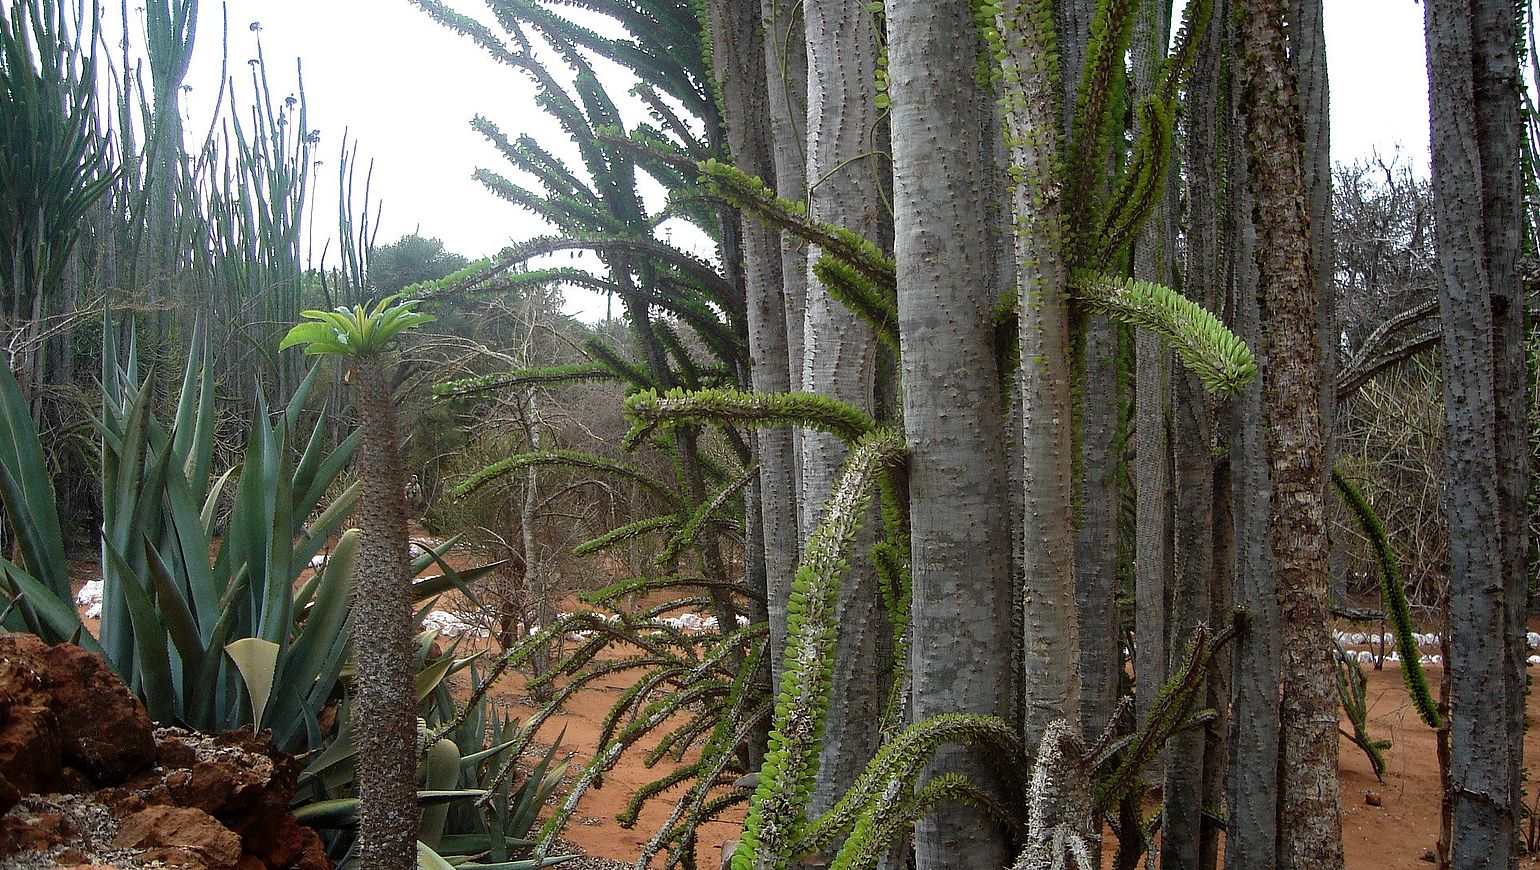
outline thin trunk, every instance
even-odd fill
[[[1016,235],[1020,326],[1021,402],[1023,413],[1024,550],[1023,631],[1024,736],[1034,752],[1048,724],[1063,718],[1078,722],[1079,702],[1078,654],[1079,642],[1075,603],[1073,484],[1073,425],[1066,266],[1064,262],[1058,169],[1062,94],[1050,4],[1040,0],[1004,0],[998,13],[997,32],[1002,36],[1002,103],[1014,182],[1012,205]]]
[[[1205,728],[1202,797],[1203,815],[1198,870],[1215,870],[1219,865],[1222,824],[1214,816],[1224,804],[1229,752],[1229,700],[1231,696],[1230,651],[1227,647],[1218,652],[1208,678],[1207,706],[1216,711],[1216,719]],[[1214,506],[1213,525],[1213,584],[1210,595],[1211,625],[1220,626],[1231,622],[1234,606],[1234,523],[1230,467],[1224,463],[1213,469]],[[1229,428],[1221,423],[1219,431]]]
[[[1258,297],[1270,376],[1264,384],[1269,462],[1272,478],[1270,543],[1276,562],[1279,601],[1283,616],[1279,833],[1279,866],[1288,870],[1343,866],[1337,774],[1337,702],[1330,649],[1325,492],[1326,474],[1315,291],[1311,267],[1301,119],[1282,0],[1239,0],[1251,170],[1259,272]]]
[[[1174,579],[1171,610],[1168,618],[1169,650],[1179,656],[1199,625],[1212,624],[1211,594],[1214,583],[1214,419],[1203,384],[1186,368],[1173,372],[1171,401],[1174,501]],[[1222,59],[1224,36],[1222,27],[1208,28],[1198,50],[1189,90],[1185,141],[1189,211],[1184,279],[1186,295],[1208,310],[1219,310],[1223,277],[1220,256],[1222,171],[1219,115],[1224,87]],[[1163,799],[1162,868],[1195,868],[1199,865],[1202,839],[1205,778],[1216,774],[1204,768],[1208,729],[1183,731],[1169,742]]]
[[[358,505],[362,530],[353,604],[354,644],[358,673],[354,686],[354,721],[368,725],[355,729],[360,807],[358,852],[360,866],[390,870],[416,868],[416,838],[419,816],[417,800],[416,714],[411,669],[411,609],[408,596],[409,569],[401,458],[398,447],[391,367],[376,357],[356,360],[356,409],[364,436],[359,448],[359,473],[365,489]]]
[[[975,78],[979,44],[972,0],[916,0],[888,7],[888,26],[894,155],[895,247],[903,373],[903,415],[910,454],[909,480],[912,562],[912,716],[917,722],[945,712],[1009,716],[1011,679],[1008,517],[1000,510],[1005,488],[1001,385],[992,350],[993,282],[979,278],[991,262],[988,235],[977,230],[989,222],[988,193],[993,177],[993,153],[984,140],[992,103]],[[915,836],[917,868],[1000,867],[1007,863],[1007,844],[1000,826],[977,808],[948,802],[920,822]],[[940,750],[924,776],[958,771],[986,788],[997,780],[988,758],[959,746]]]
[[[1169,427],[1167,407],[1170,388],[1171,355],[1163,340],[1146,329],[1136,332],[1136,515],[1134,680],[1137,718],[1143,722],[1156,693],[1167,679],[1166,599],[1174,568],[1171,551],[1173,537]],[[1134,250],[1134,276],[1141,280],[1171,285],[1177,204],[1176,185],[1178,173],[1170,172],[1166,192],[1141,230]],[[1169,38],[1171,11],[1170,0],[1147,0],[1141,4],[1132,42],[1135,100],[1151,93]]]
[[[1121,687],[1123,634],[1116,599],[1118,571],[1117,521],[1120,411],[1118,325],[1109,318],[1095,318],[1086,325],[1080,388],[1080,496],[1075,545],[1076,605],[1080,643],[1080,731],[1093,739],[1107,727],[1116,707]]]
[[[874,134],[881,123],[876,106],[875,73],[879,47],[874,15],[862,4],[839,0],[814,0],[805,4],[808,97],[806,166],[812,218],[846,227],[886,249],[892,230],[882,198],[882,177],[889,170],[874,149]],[[830,703],[812,810],[816,814],[827,810],[848,788],[876,750],[891,663],[891,624],[868,560],[858,558],[850,582],[843,585],[837,610],[840,631]],[[815,392],[873,412],[876,343],[869,327],[826,292],[810,274],[804,335],[804,385]],[[847,451],[835,437],[811,431],[803,433],[801,448],[802,540],[811,536]]]
[[[1527,487],[1524,418],[1523,294],[1515,268],[1522,235],[1520,175],[1514,158],[1522,136],[1514,4],[1495,0],[1433,0],[1425,6],[1443,355],[1447,477],[1446,504],[1450,529],[1450,631],[1451,717],[1450,794],[1454,800],[1451,867],[1505,868],[1516,864],[1523,734],[1523,647],[1526,549],[1523,504]]]
[[[1232,264],[1230,293],[1234,331],[1258,352],[1259,376],[1236,400],[1230,420],[1230,461],[1233,485],[1235,606],[1245,614],[1246,624],[1231,646],[1234,664],[1229,738],[1231,763],[1227,775],[1225,865],[1230,870],[1271,870],[1276,866],[1278,826],[1279,673],[1281,652],[1281,622],[1273,557],[1268,541],[1271,482],[1262,430],[1263,384],[1270,375],[1260,334],[1255,229],[1253,225],[1249,176],[1240,132],[1244,125],[1244,108],[1238,106],[1231,114],[1230,189],[1235,200],[1229,212]]]
[[[774,183],[774,173],[765,64],[761,62],[760,11],[747,3],[714,0],[709,5],[714,73],[718,82],[729,149],[739,170]],[[757,511],[760,533],[759,550],[748,560],[752,568],[757,562],[764,581],[771,632],[772,673],[778,662],[786,631],[786,606],[798,552],[793,443],[789,429],[769,428],[757,432],[756,451],[759,466]],[[791,389],[780,240],[773,228],[745,218],[741,222],[753,390],[757,392],[785,392]]]
[[[774,186],[779,196],[794,202],[807,199],[806,139],[807,57],[800,0],[762,0],[766,98]],[[787,232],[779,236],[788,376],[791,389],[803,389],[804,332],[808,285],[807,246]],[[800,500],[792,498],[794,536],[791,563],[799,563],[801,542],[799,530],[804,528]],[[801,432],[792,432],[792,494],[800,492]],[[778,651],[784,636],[784,627],[779,638],[773,637],[772,649]],[[784,590],[778,592],[783,599],[788,593]],[[779,675],[779,661],[774,674]]]

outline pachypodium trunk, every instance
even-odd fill
[[[1524,230],[1519,162],[1522,130],[1515,4],[1498,0],[1434,0],[1425,6],[1443,361],[1451,588],[1449,610],[1450,754],[1448,799],[1453,801],[1450,865],[1456,868],[1501,868],[1517,866],[1524,725],[1524,650],[1527,468],[1525,415],[1524,296],[1516,267]]]
[[[894,160],[895,247],[903,379],[903,412],[910,455],[909,492],[912,565],[912,716],[915,721],[958,711],[1008,717],[1011,705],[1011,582],[1005,480],[1001,385],[992,350],[992,282],[984,277],[991,260],[987,224],[993,152],[986,139],[992,102],[975,77],[980,47],[972,0],[913,0],[889,5],[887,15]],[[998,824],[969,805],[948,802],[919,823],[915,845],[918,868],[1003,867],[1007,861],[1006,844]],[[997,779],[986,759],[959,746],[940,749],[925,778],[957,771],[986,789]]]
[[[775,179],[765,66],[761,59],[760,10],[751,4],[715,0],[708,6],[713,44],[712,58],[720,94],[729,147],[735,164],[742,172],[770,181]],[[798,551],[793,438],[789,429],[777,427],[760,430],[755,436],[768,613],[771,631],[771,660],[773,671],[785,639],[786,607]],[[782,393],[791,389],[781,245],[778,232],[760,221],[744,218],[741,225],[753,390],[764,393]]]
[[[356,407],[363,436],[359,449],[359,472],[364,488],[358,509],[362,532],[353,606],[354,646],[357,662],[354,723],[360,804],[359,866],[386,870],[407,870],[416,866],[416,833],[418,829],[416,723],[410,647],[412,614],[409,598],[409,568],[402,468],[397,439],[391,367],[376,356],[356,360]]]
[[[883,200],[883,177],[889,172],[872,137],[882,124],[876,103],[875,71],[879,54],[875,15],[863,4],[840,0],[812,0],[804,5],[808,62],[807,167],[810,217],[850,229],[885,249],[892,232]],[[813,808],[815,813],[827,810],[855,779],[877,747],[891,656],[891,628],[880,590],[865,559],[857,557],[854,579],[842,588],[837,619],[841,627],[832,694]],[[877,347],[871,329],[810,276],[805,325],[803,388],[871,412],[874,407]],[[807,541],[820,519],[818,506],[826,503],[845,460],[846,448],[834,437],[809,431],[801,436],[802,539]]]
[[[1253,211],[1257,231],[1258,297],[1268,370],[1264,386],[1268,455],[1272,481],[1270,543],[1275,560],[1283,625],[1281,674],[1279,843],[1278,866],[1287,870],[1343,866],[1337,774],[1337,703],[1331,654],[1325,502],[1326,473],[1316,309],[1307,213],[1301,117],[1282,0],[1238,0],[1244,66]]]
[[[1029,749],[1035,749],[1051,721],[1079,717],[1079,642],[1075,601],[1073,486],[1073,426],[1067,272],[1063,256],[1062,189],[1058,177],[1061,93],[1052,6],[1047,0],[1003,0],[997,14],[998,51],[1002,72],[1001,97],[1014,184],[1012,202],[1016,233],[1017,288],[1019,296],[1021,388],[1024,476],[1023,635],[1024,733]]]

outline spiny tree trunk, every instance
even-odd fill
[[[1016,231],[1017,288],[1020,300],[1020,347],[1025,506],[1022,534],[1026,542],[1023,557],[1023,730],[1028,745],[1034,752],[1048,724],[1058,719],[1079,720],[1079,634],[1075,610],[1072,409],[1067,277],[1063,255],[1061,186],[1056,175],[1059,157],[1062,93],[1051,7],[1045,0],[1003,0],[996,20],[1001,38],[1002,99],[1010,161],[1014,174],[1012,205]]]
[[[766,94],[774,185],[778,195],[793,202],[807,199],[806,140],[807,56],[800,0],[762,0]],[[807,246],[788,233],[780,234],[783,299],[790,387],[797,390],[803,388],[804,328],[808,290]],[[793,494],[800,491],[801,431],[792,431]],[[802,506],[798,499],[792,498],[796,530],[803,529]],[[793,540],[792,563],[800,561],[801,536]],[[773,636],[773,649],[779,649],[785,630],[778,640]]]
[[[986,226],[994,154],[985,141],[992,101],[976,80],[976,59],[980,46],[971,0],[914,0],[887,7],[894,155],[895,247],[903,373],[903,412],[910,455],[909,483],[912,561],[912,717],[917,721],[948,712],[1009,716],[1011,678],[1008,516],[1000,508],[1005,496],[1002,397],[992,349],[992,282],[979,279],[979,269],[991,262]],[[1007,844],[999,825],[972,806],[948,802],[920,822],[915,836],[918,868],[1001,867],[1007,863]],[[987,759],[959,746],[940,750],[925,776],[957,771],[986,787],[997,780]]]
[[[1166,599],[1173,575],[1171,478],[1168,409],[1171,369],[1170,352],[1159,337],[1145,329],[1136,333],[1135,483],[1136,487],[1135,624],[1134,678],[1137,719],[1143,722],[1154,696],[1167,679]],[[1141,280],[1171,285],[1175,228],[1177,172],[1170,172],[1166,192],[1142,228],[1134,249],[1134,276]],[[1133,99],[1150,94],[1169,39],[1172,5],[1164,0],[1142,1],[1132,40]]]
[[[416,723],[410,647],[412,613],[408,596],[409,573],[402,468],[397,439],[391,366],[375,356],[356,360],[356,409],[363,436],[359,449],[359,472],[364,488],[358,509],[362,527],[353,606],[354,646],[358,667],[355,689],[354,736],[360,750],[357,757],[359,808],[359,866],[387,870],[407,870],[416,866],[416,833],[418,829]]]
[[[1450,530],[1451,796],[1454,800],[1451,863],[1454,868],[1516,867],[1523,729],[1523,643],[1526,547],[1523,504],[1527,488],[1524,406],[1523,295],[1515,267],[1522,237],[1522,199],[1517,160],[1521,133],[1516,21],[1513,3],[1494,0],[1432,0],[1425,6],[1440,300],[1443,336],[1447,477],[1446,501]]]
[[[1214,420],[1203,385],[1193,373],[1184,368],[1173,372],[1171,400],[1174,501],[1174,581],[1167,625],[1171,654],[1179,656],[1199,626],[1212,623],[1211,595],[1214,581]],[[1199,48],[1188,92],[1186,150],[1189,209],[1184,277],[1186,295],[1209,310],[1217,310],[1223,275],[1220,258],[1221,177],[1219,109],[1224,84],[1222,74],[1223,27],[1208,27]],[[1205,761],[1208,728],[1179,733],[1169,741],[1162,802],[1163,808],[1161,866],[1165,868],[1198,868],[1203,828]]]
[[[843,0],[812,0],[804,5],[808,65],[807,176],[811,217],[846,227],[886,249],[892,234],[878,179],[890,171],[874,151],[873,133],[879,126],[875,87],[878,42],[874,16],[864,5]],[[859,560],[850,582],[843,585],[836,615],[841,626],[830,705],[812,809],[815,814],[825,811],[845,792],[876,749],[891,658],[891,628],[880,591],[865,560]],[[810,274],[804,342],[804,386],[810,390],[869,411],[873,410],[876,344],[870,329],[822,288]],[[802,540],[811,536],[847,453],[838,440],[822,433],[804,432],[801,447]]]
[[[1330,649],[1325,492],[1326,476],[1316,309],[1311,267],[1300,111],[1285,29],[1285,4],[1280,0],[1238,0],[1246,79],[1246,96],[1259,273],[1258,294],[1269,376],[1265,383],[1268,454],[1272,478],[1270,543],[1276,562],[1279,600],[1283,616],[1279,837],[1278,865],[1287,870],[1343,866],[1337,773],[1337,702]]]
[[[1234,663],[1229,737],[1230,761],[1227,777],[1225,863],[1228,870],[1271,870],[1276,866],[1278,825],[1279,672],[1281,653],[1281,622],[1273,557],[1268,541],[1271,482],[1263,431],[1263,385],[1271,375],[1264,364],[1257,377],[1236,400],[1230,419],[1229,443],[1233,493],[1236,591],[1235,606],[1246,614],[1246,624],[1231,646]],[[1252,220],[1252,200],[1242,131],[1245,124],[1244,107],[1238,105],[1231,111],[1229,158],[1233,204],[1229,214],[1231,255],[1230,291],[1234,331],[1254,348],[1261,349],[1256,233]]]
[[[772,161],[765,63],[761,62],[764,42],[759,31],[761,12],[751,4],[714,0],[709,5],[713,68],[718,82],[729,149],[739,170],[773,183],[776,171]],[[787,599],[798,553],[793,444],[789,429],[768,427],[757,432],[758,489],[768,613],[771,629],[771,660],[777,662],[785,635]],[[784,392],[791,389],[780,240],[775,230],[747,217],[741,223],[753,390],[760,392]]]

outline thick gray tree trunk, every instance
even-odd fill
[[[1214,419],[1202,382],[1185,367],[1173,372],[1171,402],[1174,502],[1174,579],[1168,625],[1170,655],[1179,656],[1200,624],[1212,624],[1211,595],[1214,582]],[[1219,113],[1224,85],[1222,59],[1224,40],[1222,25],[1208,28],[1200,45],[1188,89],[1186,152],[1189,211],[1184,279],[1186,295],[1210,311],[1218,310],[1223,280],[1220,256],[1222,170]],[[1179,733],[1168,744],[1163,800],[1161,867],[1171,870],[1198,868],[1202,842],[1204,765],[1208,728]]]
[[[1062,91],[1051,23],[1034,0],[1003,0],[997,18],[997,30],[1003,38],[1001,98],[1014,183],[1012,205],[1016,231],[1017,288],[1019,293],[1021,386],[1025,505],[1023,520],[1023,732],[1029,748],[1035,751],[1048,724],[1058,719],[1079,720],[1079,630],[1076,616],[1074,554],[1073,431],[1067,277],[1063,254],[1061,186],[1056,174],[1059,160]]]
[[[1495,0],[1432,0],[1425,6],[1446,418],[1447,506],[1450,534],[1451,796],[1454,802],[1451,865],[1456,868],[1503,868],[1516,866],[1524,708],[1523,642],[1526,546],[1523,503],[1527,487],[1524,416],[1523,292],[1515,269],[1522,237],[1521,187],[1517,161],[1522,136],[1514,4]]]
[[[976,56],[980,47],[971,0],[915,0],[887,7],[894,160],[895,247],[903,376],[903,414],[910,453],[909,476],[912,560],[912,716],[917,721],[952,711],[1009,716],[1011,679],[1008,514],[1000,508],[1006,498],[1001,387],[993,352],[991,256],[986,232],[993,160],[984,140],[992,99],[976,82]],[[1007,844],[1000,826],[975,808],[949,802],[920,822],[915,839],[918,868],[1001,867],[1007,863]],[[997,779],[987,758],[957,746],[939,751],[926,776],[955,771],[984,786]]]
[[[748,174],[774,183],[770,123],[760,11],[748,3],[714,0],[708,5],[713,58],[729,148],[736,166]],[[790,582],[796,567],[798,544],[793,444],[790,430],[766,427],[756,434],[760,528],[771,642],[772,674],[784,643]],[[791,389],[780,240],[776,230],[746,217],[741,222],[748,327],[753,389],[757,392],[785,392]]]
[[[875,86],[878,39],[874,17],[863,4],[837,0],[812,0],[804,5],[808,65],[807,170],[810,215],[815,219],[845,227],[887,249],[892,229],[880,192],[889,168],[874,151],[874,132],[879,125]],[[881,594],[866,560],[859,558],[852,577],[842,588],[837,613],[840,629],[830,705],[812,809],[815,815],[828,809],[861,772],[877,747],[891,661],[891,626]],[[876,343],[870,329],[822,288],[810,274],[804,334],[804,387],[869,412],[873,411]],[[801,439],[802,540],[812,535],[847,451],[835,437],[809,431]]]
[[[1330,648],[1325,494],[1326,474],[1315,291],[1311,268],[1301,116],[1285,27],[1286,5],[1282,0],[1238,0],[1244,67],[1254,222],[1257,228],[1258,294],[1269,376],[1264,385],[1269,463],[1272,474],[1270,541],[1277,567],[1278,597],[1283,616],[1278,867],[1288,870],[1341,867],[1343,863],[1338,785],[1337,701]]]
[[[1229,457],[1233,485],[1235,606],[1246,614],[1246,624],[1231,645],[1234,664],[1229,736],[1230,754],[1226,793],[1225,866],[1231,870],[1271,870],[1276,866],[1278,822],[1279,671],[1281,652],[1281,618],[1276,593],[1276,578],[1268,534],[1271,487],[1262,422],[1263,381],[1269,376],[1260,331],[1257,295],[1256,234],[1252,219],[1252,201],[1242,133],[1245,125],[1243,108],[1231,113],[1230,189],[1235,200],[1230,211],[1232,329],[1256,351],[1260,363],[1258,378],[1235,400],[1230,418]]]

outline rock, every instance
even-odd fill
[[[22,794],[33,793],[45,787],[51,787],[57,776],[61,762],[60,738],[57,720],[53,712],[45,706],[13,706],[0,719],[0,773]]]
[[[156,756],[152,724],[143,706],[101,658],[73,645],[61,644],[47,650],[47,671],[52,693],[52,708],[59,721],[64,754],[85,773],[103,784],[114,784],[151,766]]]
[[[156,756],[151,723],[143,707],[100,657],[68,643],[49,647],[35,636],[22,634],[0,634],[0,697],[6,698],[7,718],[24,707],[45,708],[57,719],[57,736],[62,758],[101,784],[115,784],[151,766]]]
[[[211,868],[225,868],[234,865],[240,859],[243,850],[239,836],[204,811],[189,807],[152,806],[120,820],[118,833],[114,840],[115,846],[145,849],[148,860],[161,860],[172,866],[194,866]]]
[[[65,644],[51,648],[29,635],[0,635],[0,866],[157,867],[210,870],[332,870],[323,844],[316,832],[299,824],[288,810],[301,768],[295,759],[272,748],[270,733],[242,729],[212,737],[172,727],[154,730],[142,707],[100,658]]]

